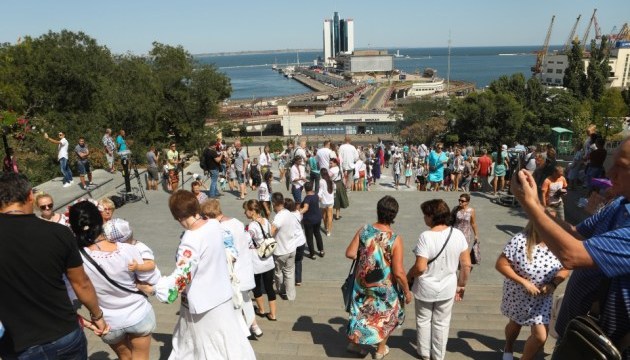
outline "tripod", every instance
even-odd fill
[[[120,192],[121,197],[123,198],[126,203],[131,202],[136,202],[144,198],[147,205],[149,203],[143,188],[140,177],[138,169],[136,163],[131,160],[129,156],[122,157],[123,172],[123,176],[125,181],[125,190]],[[131,166],[133,169],[135,178],[137,179],[138,184],[138,188],[133,188],[133,192],[130,183],[131,176],[129,167]]]

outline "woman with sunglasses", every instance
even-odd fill
[[[460,194],[459,201],[459,205],[453,209],[453,214],[454,228],[459,229],[464,234],[469,245],[474,241],[478,241],[478,230],[476,222],[476,211],[470,206],[470,196],[468,193]]]
[[[69,226],[69,222],[67,217],[63,213],[54,213],[54,204],[53,199],[51,195],[46,193],[41,193],[36,196],[36,203],[40,211],[40,217],[45,220],[58,223],[62,225]]]

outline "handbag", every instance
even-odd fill
[[[617,346],[611,341],[598,324],[599,316],[599,310],[603,307],[611,280],[606,278],[600,285],[598,296],[593,303],[590,311],[587,315],[577,316],[569,322],[565,330],[564,335],[554,350],[552,356],[552,360],[561,360],[565,359],[578,360],[589,360],[593,359],[610,360],[622,360],[621,354],[630,344],[630,334],[626,334]],[[600,302],[603,304],[600,308]]]
[[[256,244],[257,251],[260,258],[265,259],[273,254],[277,246],[277,241],[267,232],[265,232],[261,224],[257,222],[260,227],[261,231],[263,235],[263,242],[257,243],[254,239],[254,243]]]
[[[343,284],[341,288],[345,309],[349,314],[352,300],[352,295],[356,276],[355,271],[356,264],[357,260],[356,259],[352,262],[349,273]],[[357,256],[358,258],[358,253]]]
[[[139,290],[132,290],[125,287],[119,284],[114,280],[110,278],[107,274],[94,260],[94,259],[85,252],[84,248],[80,248],[79,250],[85,259],[88,260],[95,269],[111,284],[115,287],[119,289],[130,293],[139,294],[147,298],[148,296],[143,292]]]
[[[475,240],[470,251],[471,264],[476,265],[480,264],[481,260],[480,247],[479,241]]]
[[[228,261],[227,260],[228,270],[232,291],[232,300],[234,309],[240,309],[243,304],[243,297],[242,293],[240,289],[240,281],[236,274],[234,265],[235,261],[232,261],[232,256],[230,251],[226,249],[226,254]]]

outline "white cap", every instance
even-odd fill
[[[106,238],[111,242],[125,242],[132,237],[132,231],[130,227],[129,222],[123,219],[117,218],[113,218],[105,223],[103,226],[103,230]]]
[[[503,144],[502,146],[502,150],[507,150],[507,145]]]

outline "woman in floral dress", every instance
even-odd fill
[[[470,245],[473,241],[478,241],[478,231],[476,221],[476,213],[474,209],[469,206],[470,202],[470,195],[466,193],[460,195],[459,200],[459,205],[454,208],[453,215],[454,224],[453,227],[460,230],[465,235],[467,243]]]
[[[378,345],[374,358],[381,359],[390,352],[386,344],[387,340],[391,333],[404,319],[404,309],[399,300],[399,292],[394,285],[398,284],[404,294],[405,302],[409,303],[412,298],[404,271],[403,260],[403,238],[392,231],[391,225],[398,211],[398,203],[392,196],[384,196],[377,204],[378,221],[371,225],[366,225],[357,231],[346,251],[346,257],[356,260],[355,281],[352,296],[347,334],[350,342],[346,350],[364,356],[368,353],[359,344]]]

